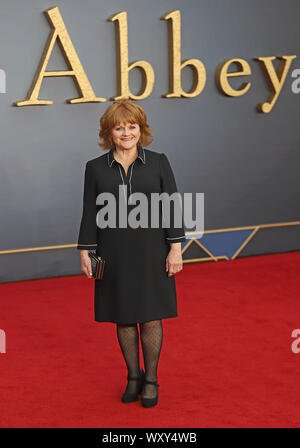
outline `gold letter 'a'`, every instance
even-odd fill
[[[175,97],[194,97],[200,94],[204,88],[206,81],[206,72],[204,64],[199,59],[188,59],[181,62],[181,21],[180,10],[176,10],[165,14],[160,18],[168,21],[168,30],[169,64],[169,93],[161,96],[168,98]],[[187,66],[191,66],[193,70],[193,84],[191,89],[188,93],[184,91],[181,86],[181,75],[182,69]]]
[[[54,101],[46,100],[39,100],[38,97],[42,82],[44,77],[49,76],[74,76],[77,82],[76,86],[79,90],[81,94],[80,98],[66,100],[66,102],[73,103],[100,102],[105,102],[106,98],[97,98],[84,71],[66,28],[62,18],[58,7],[54,7],[44,11],[44,12],[52,29],[46,44],[38,67],[31,86],[29,90],[25,101],[16,102],[13,104],[17,106],[40,105],[45,105],[52,104]],[[50,71],[46,71],[47,65],[57,38],[57,37],[67,62],[70,66],[72,70]]]
[[[120,12],[106,19],[109,21],[115,21],[116,44],[117,60],[117,89],[119,95],[111,98],[113,100],[129,99],[140,100],[144,99],[150,95],[153,89],[155,76],[153,68],[148,62],[143,60],[135,61],[128,65],[128,37],[127,14],[126,12]],[[132,94],[129,87],[129,71],[136,67],[140,68],[142,73],[142,80],[140,92],[136,95]]]

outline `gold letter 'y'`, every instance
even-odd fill
[[[100,102],[105,102],[106,98],[97,98],[84,71],[66,28],[62,18],[58,7],[54,7],[44,11],[44,12],[52,29],[46,44],[38,67],[31,86],[29,90],[25,101],[16,102],[13,104],[17,106],[40,105],[45,105],[52,104],[54,101],[46,100],[39,100],[38,97],[42,82],[44,77],[49,76],[75,76],[77,83],[76,85],[79,89],[82,97],[66,100],[66,102],[73,103]],[[62,50],[67,62],[71,68],[71,70],[52,71],[46,71],[47,65],[57,38],[59,38],[58,42],[60,43]]]
[[[257,109],[259,112],[268,113],[272,110],[278,98],[283,86],[285,81],[291,64],[293,59],[297,57],[296,55],[291,55],[287,56],[278,56],[279,59],[281,59],[278,70],[277,74],[275,70],[272,62],[275,58],[275,56],[267,57],[259,57],[253,59],[260,61],[261,66],[266,78],[271,91],[267,101],[258,104]]]

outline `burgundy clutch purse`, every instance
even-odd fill
[[[101,257],[93,253],[89,252],[88,254],[91,260],[92,274],[93,278],[97,280],[101,280],[103,278],[103,274],[105,265],[105,260]]]

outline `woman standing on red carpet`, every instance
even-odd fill
[[[125,403],[136,401],[140,392],[143,407],[150,407],[157,404],[158,396],[157,370],[162,344],[163,334],[162,319],[177,317],[177,300],[174,274],[182,270],[181,242],[186,240],[183,226],[179,228],[174,225],[174,217],[170,216],[169,227],[163,227],[160,212],[159,227],[141,226],[137,228],[125,227],[101,226],[97,225],[96,215],[108,204],[96,205],[96,198],[101,193],[111,193],[116,201],[116,214],[118,219],[120,202],[125,200],[128,214],[137,206],[130,201],[132,193],[142,193],[150,202],[152,193],[166,193],[171,194],[177,192],[175,178],[167,156],[163,153],[144,148],[151,143],[152,132],[148,124],[145,112],[137,103],[129,99],[115,102],[109,106],[100,119],[100,146],[109,152],[86,162],[83,201],[83,210],[77,247],[81,252],[81,271],[91,278],[91,262],[87,251],[94,249],[106,262],[103,278],[95,281],[95,296],[94,305],[96,322],[116,322],[117,337],[128,370],[126,390],[121,399]],[[140,336],[144,360],[145,371],[140,367],[138,322],[140,327]],[[119,185],[125,190],[119,198]],[[147,223],[151,223],[150,216]]]

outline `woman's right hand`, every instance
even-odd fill
[[[92,271],[91,260],[88,254],[88,250],[80,250],[81,264],[81,270],[88,278],[92,278]]]

